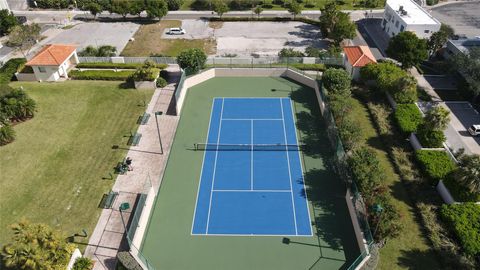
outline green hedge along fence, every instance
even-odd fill
[[[132,74],[133,76],[134,71],[118,71],[116,72],[112,70],[89,70],[83,71],[73,70],[69,72],[69,77],[75,80],[95,80],[118,81],[124,81],[128,79]]]

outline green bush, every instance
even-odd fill
[[[443,181],[445,185],[455,200],[455,201],[464,202],[476,202],[480,201],[480,194],[474,193],[469,191],[463,184],[464,183],[459,183],[457,179],[453,176],[450,176],[443,180]]]
[[[394,115],[396,122],[398,125],[400,130],[405,134],[409,134],[417,131],[418,126],[422,123],[423,117],[418,107],[414,104],[398,104],[395,111]]]
[[[81,257],[76,259],[74,264],[72,270],[91,270],[93,267],[93,261],[90,259],[85,257]]]
[[[36,0],[37,7],[45,9],[64,9],[68,7],[69,3],[69,1],[67,0]]]
[[[422,124],[417,128],[417,132],[416,135],[423,147],[430,148],[439,148],[443,147],[443,142],[445,142],[446,138],[443,132],[444,131],[432,129],[425,125],[426,124]]]
[[[327,90],[330,93],[337,95],[350,96],[351,92],[351,79],[349,75],[345,70],[341,69],[329,68],[323,73],[322,80],[323,85]]]
[[[99,62],[95,62],[93,63],[80,63],[75,66],[78,68],[86,68],[107,69],[113,69],[117,68],[118,69],[136,69],[143,66],[145,64],[141,63],[111,63]],[[155,64],[156,68],[163,69],[167,68],[167,64]]]
[[[297,51],[291,48],[282,48],[278,54],[279,57],[304,57],[305,55],[301,51]]]
[[[89,45],[84,49],[82,51],[78,52],[78,56],[87,57],[111,57],[116,55],[117,51],[116,46],[104,45],[98,47],[94,47]]]
[[[156,81],[156,85],[158,88],[162,88],[166,86],[167,85],[167,81],[164,78],[160,77],[159,78],[158,77]]]
[[[15,132],[11,126],[7,123],[0,123],[0,145],[5,145],[15,140]]]
[[[0,84],[4,84],[8,83],[13,79],[14,75],[18,70],[21,67],[26,63],[26,59],[24,58],[13,58],[6,62],[5,65],[0,68]]]
[[[154,81],[159,75],[160,70],[157,68],[154,62],[148,60],[132,74],[131,78],[135,81]]]
[[[112,70],[89,70],[83,71],[73,70],[69,72],[69,77],[75,80],[98,80],[115,81],[119,81],[128,80],[126,79],[133,75],[134,71],[118,71],[116,72]]]
[[[177,57],[177,61],[178,63],[182,69],[186,69],[189,73],[195,73],[197,72],[205,66],[207,58],[207,56],[203,50],[196,48],[191,48],[193,49],[188,49],[181,51]]]
[[[466,254],[472,256],[476,256],[480,255],[480,205],[473,203],[464,203],[462,204],[449,204],[451,205],[444,204],[441,209],[440,214],[442,219],[446,221],[450,229],[455,233],[461,244]]]
[[[119,262],[125,269],[132,270],[144,270],[132,256],[129,252],[123,251],[117,253],[117,258]]]
[[[427,150],[416,150],[416,157],[421,166],[430,179],[432,179],[435,183],[446,178],[449,175],[458,167],[449,157],[445,151]]]
[[[16,122],[25,120],[33,117],[36,108],[36,104],[34,100],[29,97],[23,90],[17,89],[13,89],[7,86],[0,87],[7,90],[2,90],[5,94],[2,96],[0,96],[0,112],[1,118],[6,118],[1,120],[7,119]]]

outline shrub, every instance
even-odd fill
[[[323,64],[309,64],[296,63],[292,64],[289,64],[289,66],[296,68],[300,70],[307,70],[320,71],[324,71],[326,70],[326,66]]]
[[[18,70],[18,69],[26,63],[26,59],[24,58],[13,58],[6,62],[5,65],[0,68],[0,84],[5,84],[11,81],[14,75]]]
[[[131,76],[134,72],[135,71],[120,71],[116,72],[112,70],[89,70],[83,71],[73,70],[69,72],[69,75],[72,79],[77,80],[97,80],[116,81],[120,81],[125,80]]]
[[[394,100],[398,103],[412,103],[416,102],[418,98],[417,89],[417,83],[414,77],[410,76],[405,76],[407,77],[402,77],[398,79],[395,83],[396,87],[392,90],[390,91],[392,95]]]
[[[423,120],[423,116],[418,108],[415,104],[398,104],[394,114],[394,116],[400,130],[405,134],[409,134],[417,131],[417,129]]]
[[[344,118],[341,122],[337,123],[338,127],[338,130],[340,134],[340,137],[343,143],[344,147],[346,151],[353,150],[357,147],[358,147],[363,138],[363,135],[360,128],[359,127],[354,121],[349,118]]]
[[[279,57],[302,57],[306,56],[300,51],[297,51],[292,48],[282,48],[278,54]]]
[[[126,269],[131,270],[144,270],[132,256],[129,252],[123,251],[117,253],[117,258],[121,265],[123,265]]]
[[[382,135],[390,134],[391,132],[391,126],[389,120],[389,119],[391,112],[389,108],[384,105],[380,104],[375,104],[370,102],[366,105],[371,113],[375,123],[376,123],[379,133]]]
[[[436,184],[436,182],[445,178],[457,168],[456,164],[448,157],[447,153],[443,151],[429,150],[416,150],[416,157],[421,166],[430,179],[434,180]]]
[[[350,96],[351,92],[351,78],[345,70],[341,69],[329,68],[324,73],[322,77],[322,82],[324,86],[328,91],[330,93],[337,95]]]
[[[77,258],[73,266],[72,270],[91,270],[93,267],[93,262],[91,259],[84,257],[79,257],[81,258]]]
[[[67,0],[38,0],[36,1],[37,7],[45,9],[64,9],[68,7],[69,3],[69,1]]]
[[[422,123],[418,128],[416,135],[423,147],[430,148],[439,148],[443,147],[443,142],[445,142],[446,138],[442,130],[436,130],[432,129],[425,125],[425,121],[423,125]]]
[[[167,85],[167,81],[164,78],[160,77],[158,79],[157,77],[156,85],[158,88],[162,88],[166,86]]]
[[[453,175],[446,177],[443,181],[445,185],[455,200],[455,201],[464,202],[476,202],[480,201],[480,194],[478,193],[473,192],[469,191],[469,189],[465,187],[464,183],[459,182],[457,178]]]
[[[440,212],[442,219],[446,221],[450,228],[456,235],[465,251],[465,253],[471,256],[478,256],[480,253],[480,205],[476,205],[475,203],[465,203],[461,204],[457,204],[443,205]]]
[[[33,117],[36,108],[36,104],[34,100],[28,97],[28,96],[23,90],[17,89],[13,89],[5,85],[3,92],[5,91],[5,95],[0,97],[0,113],[2,117],[7,119],[11,121],[22,121],[29,118]]]
[[[167,1],[168,10],[170,11],[179,10],[181,6],[182,6],[184,1],[182,0],[167,0],[166,3]]]
[[[156,64],[151,61],[147,60],[144,64],[133,73],[131,77],[134,81],[154,81],[159,75],[160,70],[154,66]]]
[[[400,78],[408,76],[408,74],[394,63],[390,61],[374,64],[368,64],[360,69],[360,73],[362,80],[366,81],[368,80],[372,80],[376,81],[378,89],[382,91],[394,92],[397,87],[397,83]]]
[[[0,145],[5,145],[15,140],[15,132],[11,126],[7,123],[0,123]]]
[[[381,168],[380,163],[375,152],[371,149],[367,147],[362,147],[357,150],[353,152],[352,156],[349,158],[348,162],[351,168],[353,176],[363,197],[369,202],[371,203],[377,192],[377,191],[382,184],[383,179],[385,178],[385,174],[383,169]]]
[[[117,51],[116,47],[108,45],[98,46],[100,47],[94,47],[89,45],[84,49],[78,53],[78,56],[86,57],[90,56],[91,57],[110,57],[115,56]]]
[[[109,69],[136,69],[144,65],[142,64],[144,63],[114,63],[98,62],[95,62],[91,63],[80,63],[75,66],[78,68],[89,68],[104,69],[102,68]],[[167,66],[167,64],[156,64],[155,66],[160,69],[165,69]]]
[[[196,48],[191,48],[193,49],[188,49],[181,52],[179,54],[177,57],[177,61],[181,68],[183,69],[187,69],[188,72],[195,73],[199,71],[200,69],[204,68],[207,58],[207,56],[203,50]]]

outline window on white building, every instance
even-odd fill
[[[401,25],[400,30],[400,32],[403,32],[405,28],[404,25]]]
[[[395,26],[397,29],[399,26],[399,21],[396,21]]]
[[[43,73],[47,72],[46,71],[45,67],[41,67],[39,66],[38,68],[39,72]]]
[[[424,30],[424,33],[429,33],[431,31],[427,30]]]

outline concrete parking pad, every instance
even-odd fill
[[[479,112],[472,107],[470,103],[466,102],[445,102],[446,107],[447,106],[458,121],[454,126],[458,133],[467,141],[469,145],[472,144],[470,147],[473,153],[477,147],[480,155],[480,137],[473,137],[468,133],[467,129],[472,125],[476,124],[480,124],[480,116]]]
[[[480,1],[470,1],[472,2],[454,3],[445,5],[433,8],[431,14],[441,22],[452,26],[457,34],[463,34],[469,36],[469,37],[480,36]]]
[[[94,46],[109,45],[115,46],[117,48],[117,52],[121,52],[126,45],[128,41],[138,29],[140,25],[128,22],[120,23],[98,23],[81,23],[70,29],[63,31],[50,41],[51,43],[72,44],[77,45],[80,50],[90,45]]]

